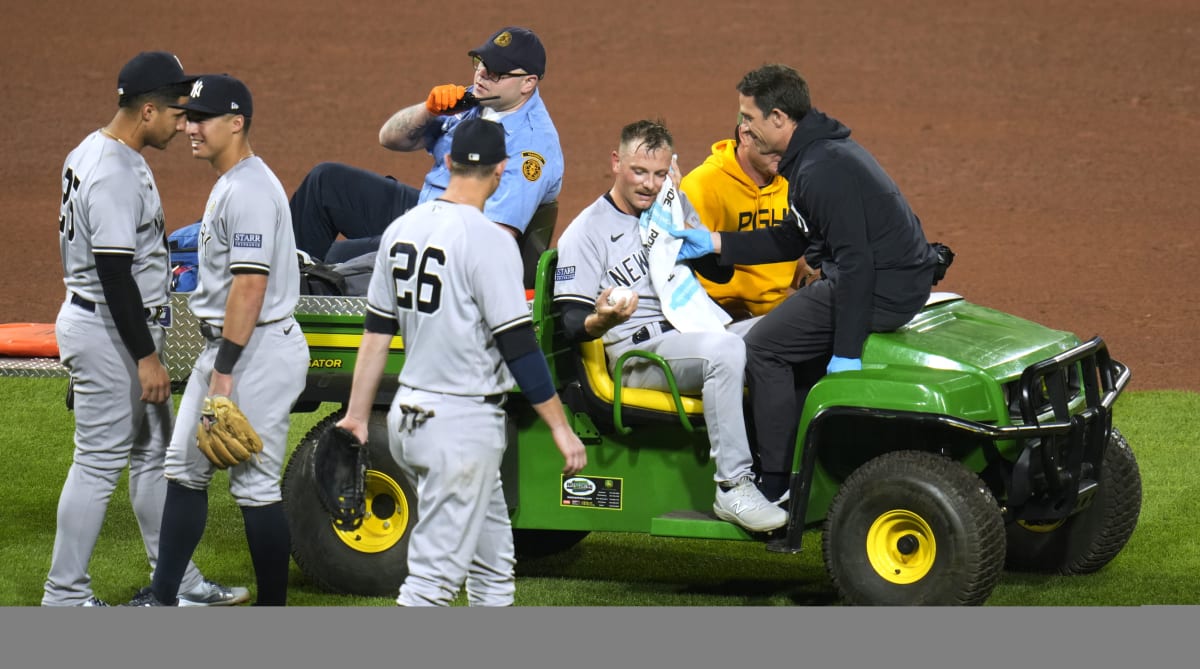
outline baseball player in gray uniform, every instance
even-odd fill
[[[388,417],[390,452],[418,488],[418,518],[409,543],[408,572],[396,602],[403,606],[448,606],[465,585],[470,606],[511,606],[515,590],[513,537],[500,479],[500,464],[506,445],[505,395],[516,383],[547,425],[565,461],[564,474],[573,475],[587,464],[583,445],[571,429],[535,337],[521,279],[521,260],[511,237],[482,214],[484,203],[498,186],[506,164],[505,132],[497,122],[471,118],[459,126],[445,161],[451,175],[446,192],[398,217],[385,231],[369,290],[364,336],[358,354],[346,417],[338,423],[366,442],[369,416],[392,338],[399,331],[407,353]]]
[[[718,486],[713,507],[716,516],[753,531],[769,531],[786,524],[787,512],[769,502],[757,489],[743,415],[745,347],[741,337],[758,319],[740,320],[725,331],[680,333],[665,317],[647,268],[647,256],[639,232],[639,215],[653,205],[669,173],[677,184],[680,175],[673,159],[673,139],[663,124],[653,121],[638,121],[623,128],[619,146],[612,154],[613,187],[585,209],[567,227],[558,244],[559,259],[555,278],[554,301],[563,307],[563,325],[568,337],[578,342],[602,337],[611,368],[622,353],[633,348],[653,352],[665,359],[675,377],[681,393],[701,393]],[[669,390],[666,377],[657,365],[635,357],[624,367],[624,381],[628,386]],[[733,270],[708,260],[692,263],[694,269],[713,281],[728,282]],[[684,195],[679,193],[688,228],[706,229]],[[630,300],[609,304],[608,296],[619,285],[635,291]]]
[[[205,397],[226,395],[238,404],[264,443],[260,456],[228,469],[230,492],[241,509],[257,584],[256,605],[286,605],[290,541],[279,484],[287,446],[290,411],[305,384],[309,355],[307,343],[293,316],[299,293],[299,270],[286,193],[273,172],[253,153],[248,137],[253,109],[250,91],[240,80],[224,75],[204,75],[195,80],[187,103],[175,106],[187,112],[186,130],[194,156],[208,161],[219,174],[202,217],[199,252],[199,284],[188,300],[208,343],[198,357],[181,401],[166,461],[167,493],[163,515],[159,564],[150,587],[129,603],[136,606],[168,605],[175,603],[184,567],[201,539],[207,521],[207,492],[215,467],[196,446],[196,433]]]
[[[141,152],[147,146],[163,150],[183,126],[183,113],[168,107],[185,97],[191,82],[175,55],[165,52],[142,52],[129,61],[118,75],[118,110],[108,125],[88,135],[67,157],[63,167],[59,240],[67,295],[56,320],[55,332],[62,362],[70,372],[75,416],[75,452],[59,499],[56,537],[42,602],[45,606],[108,606],[92,592],[88,566],[122,469],[129,467],[129,495],[152,569],[158,561],[159,532],[166,486],[162,468],[172,425],[170,379],[159,357],[163,347],[169,273],[163,209],[153,176]],[[188,562],[182,576],[181,604],[216,605],[246,601],[246,588],[231,589],[205,580],[195,566]]]

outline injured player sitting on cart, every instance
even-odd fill
[[[614,179],[611,189],[582,211],[567,227],[557,245],[559,257],[555,278],[554,300],[562,309],[564,330],[573,342],[603,338],[610,371],[618,358],[629,349],[647,350],[666,360],[681,393],[701,395],[715,469],[717,488],[713,509],[716,516],[752,531],[768,531],[786,524],[787,513],[767,500],[757,489],[743,414],[745,346],[741,337],[758,319],[730,323],[732,319],[708,296],[693,273],[692,267],[714,281],[728,281],[732,268],[720,268],[713,262],[693,261],[691,265],[675,262],[680,243],[668,230],[683,226],[704,229],[699,216],[675,186],[680,176],[673,154],[673,138],[661,122],[645,120],[626,125],[610,160]],[[661,367],[646,358],[630,358],[622,370],[626,386],[666,390],[670,387]],[[617,287],[633,289],[628,298],[609,300]]]

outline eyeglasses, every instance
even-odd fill
[[[489,69],[479,56],[473,56],[472,59],[473,66],[477,72],[482,71],[482,77],[486,80],[495,83],[508,78],[518,78],[532,76],[530,73],[522,72],[495,73]]]

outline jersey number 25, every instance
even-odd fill
[[[68,241],[73,241],[75,234],[74,216],[75,196],[80,186],[80,179],[75,174],[73,168],[68,167],[63,175],[64,184],[59,222],[59,231],[61,235],[65,235]]]

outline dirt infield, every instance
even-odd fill
[[[1196,295],[1197,176],[1200,172],[1200,6],[1193,0],[1024,0],[784,2],[508,2],[505,10],[479,3],[263,1],[235,17],[212,5],[131,0],[120,3],[23,3],[7,12],[0,48],[3,136],[0,222],[6,241],[0,253],[6,273],[0,298],[0,322],[52,322],[62,297],[56,234],[61,160],[86,133],[107,122],[115,108],[115,72],[138,50],[164,48],[178,52],[189,71],[229,72],[247,81],[256,98],[253,145],[291,192],[311,166],[324,159],[347,162],[416,184],[429,165],[426,154],[393,154],[377,145],[378,126],[396,109],[423,99],[432,85],[469,80],[467,51],[503,24],[528,25],[541,35],[549,53],[543,95],[560,132],[567,164],[560,216],[571,216],[609,186],[608,155],[620,126],[641,117],[663,117],[674,132],[685,171],[705,159],[711,143],[730,134],[737,114],[735,84],[744,72],[766,62],[790,63],[808,78],[816,106],[845,122],[896,179],[921,217],[929,237],[950,244],[959,255],[947,280],[937,288],[1086,337],[1101,334],[1116,357],[1134,368],[1133,389],[1200,389],[1200,367],[1189,362],[1200,309]],[[198,219],[214,177],[206,162],[191,160],[182,135],[164,152],[146,151],[162,192],[170,231]]]

